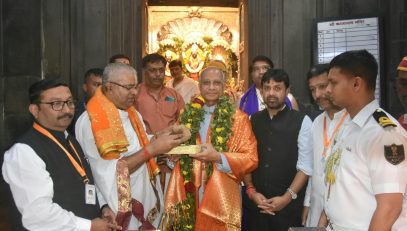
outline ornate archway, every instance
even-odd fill
[[[205,63],[213,59],[222,60],[228,66],[230,75],[235,77],[236,75],[238,58],[231,48],[231,44],[233,40],[233,35],[229,30],[228,26],[218,20],[202,17],[199,12],[191,12],[189,17],[175,19],[168,22],[162,26],[157,34],[157,40],[159,44],[158,52],[167,58],[168,61],[175,59],[180,59],[184,64],[187,72],[191,78],[196,79],[199,72],[203,67]]]

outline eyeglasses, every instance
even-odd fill
[[[122,85],[118,83],[110,81],[108,82],[111,83],[115,85],[119,86],[129,91],[133,90],[132,89],[136,90],[137,89],[137,85]]]
[[[75,107],[75,100],[68,100],[66,101],[62,101],[44,102],[39,102],[39,104],[47,104],[51,105],[51,108],[55,111],[59,111],[63,110],[65,103],[69,109],[74,109]]]

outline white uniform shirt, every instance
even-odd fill
[[[405,224],[407,218],[405,208],[406,208],[407,160],[403,161],[397,165],[392,164],[386,160],[384,146],[394,144],[404,146],[404,153],[407,146],[407,133],[401,126],[384,128],[379,125],[372,115],[379,106],[375,100],[367,105],[350,121],[344,125],[343,132],[339,137],[336,144],[333,144],[332,149],[337,149],[342,150],[341,159],[336,174],[336,182],[331,187],[330,195],[328,200],[328,186],[325,195],[325,212],[333,224],[334,228],[341,231],[368,230],[372,217],[377,205],[375,194],[392,193],[404,193],[403,208],[402,214],[393,226],[393,231],[407,230]],[[388,116],[397,124],[398,124],[394,117]],[[404,227],[401,225],[404,221]]]
[[[101,158],[97,149],[91,127],[91,124],[88,113],[85,111],[78,119],[75,128],[75,132],[77,139],[81,146],[86,156],[88,157],[94,178],[96,184],[107,203],[114,213],[117,213],[118,209],[118,198],[116,176],[116,166],[118,159],[110,160],[105,160]],[[143,164],[134,172],[130,174],[130,184],[132,197],[142,203],[144,207],[144,216],[147,217],[148,212],[156,205],[156,198],[153,189],[149,180],[149,175],[146,164]],[[137,135],[132,126],[130,120],[126,111],[118,110],[126,136],[129,142],[128,151],[124,153],[121,153],[121,158],[133,154],[142,148],[139,142]],[[163,209],[163,197],[159,179],[157,179],[156,185],[160,200],[160,214],[152,224],[156,227],[158,227]],[[141,224],[132,214],[128,229],[138,229]],[[137,113],[142,122],[141,114]],[[143,125],[145,129],[144,122]]]
[[[341,120],[347,110],[342,110],[336,113],[335,113],[332,120],[328,116],[327,112],[325,112],[316,117],[312,125],[313,149],[313,169],[312,176],[309,180],[307,187],[306,196],[304,200],[304,206],[309,206],[309,212],[306,223],[306,227],[317,227],[320,216],[324,208],[324,197],[325,187],[324,174],[326,159],[330,152],[330,145],[326,151],[326,157],[322,156],[324,149],[324,118],[326,118],[326,128],[327,136],[328,140],[332,138],[334,132],[336,127]],[[337,135],[342,127],[343,129],[343,124],[350,119],[348,114],[344,121],[336,133]]]
[[[168,87],[173,88],[182,96],[185,103],[190,103],[191,99],[191,97],[195,95],[199,95],[200,92],[197,84],[194,80],[188,77],[184,76],[183,80],[180,82],[174,87],[173,84],[174,80],[173,78],[168,81],[166,85]]]
[[[53,230],[72,230],[81,231],[90,230],[91,226],[91,221],[77,216],[71,212],[64,209],[59,205],[53,202],[54,191],[53,190],[53,182],[48,171],[46,169],[46,164],[34,151],[30,146],[18,142],[5,152],[2,169],[2,173],[5,181],[9,184],[14,200],[19,211],[22,215],[22,225],[29,230],[36,230],[40,231]]]

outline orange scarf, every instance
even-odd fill
[[[236,110],[234,117],[232,129],[232,135],[227,143],[228,147],[228,152],[223,152],[231,168],[232,173],[222,173],[217,169],[214,163],[212,175],[205,186],[204,194],[200,206],[198,196],[201,185],[203,173],[203,162],[193,159],[193,175],[192,180],[195,187],[195,212],[196,216],[195,231],[240,231],[241,210],[240,191],[239,183],[247,173],[251,172],[258,166],[257,146],[257,142],[252,129],[250,121],[247,115],[240,110]],[[179,162],[178,161],[172,172],[164,200],[165,204],[165,213],[161,224],[163,228],[167,228],[176,218],[172,212],[172,208],[186,199],[186,194],[185,185]],[[211,142],[210,135],[208,131],[206,142]],[[202,143],[198,134],[197,139],[197,144]]]
[[[126,152],[129,145],[120,117],[119,112],[115,105],[104,95],[100,86],[96,91],[94,96],[90,99],[87,105],[87,109],[91,123],[92,130],[99,153],[102,158],[108,160],[120,158],[120,153]],[[138,137],[141,146],[145,147],[149,142],[147,135],[134,107],[132,106],[125,110],[128,113],[132,126]],[[154,159],[153,158],[147,161],[148,170],[151,178],[159,173],[159,168]]]

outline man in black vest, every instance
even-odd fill
[[[35,121],[32,127],[5,153],[2,171],[4,179],[9,185],[16,205],[22,216],[22,223],[25,228],[31,230],[101,230],[122,229],[113,223],[115,218],[110,208],[103,206],[102,213],[105,219],[98,218],[100,214],[100,209],[96,195],[96,190],[90,167],[84,155],[80,146],[74,137],[69,135],[66,130],[72,120],[75,108],[74,100],[67,85],[52,79],[46,79],[35,83],[30,87],[29,92],[30,101],[29,110]]]
[[[262,88],[262,95],[267,108],[252,115],[251,119],[252,127],[258,142],[259,163],[258,168],[252,174],[246,175],[244,181],[247,186],[245,204],[250,211],[248,221],[250,230],[286,231],[290,226],[301,226],[301,213],[305,190],[304,186],[307,182],[308,176],[312,174],[312,160],[311,121],[309,117],[302,113],[288,108],[283,102],[289,91],[289,79],[287,73],[280,69],[270,69],[264,75],[261,82]]]

